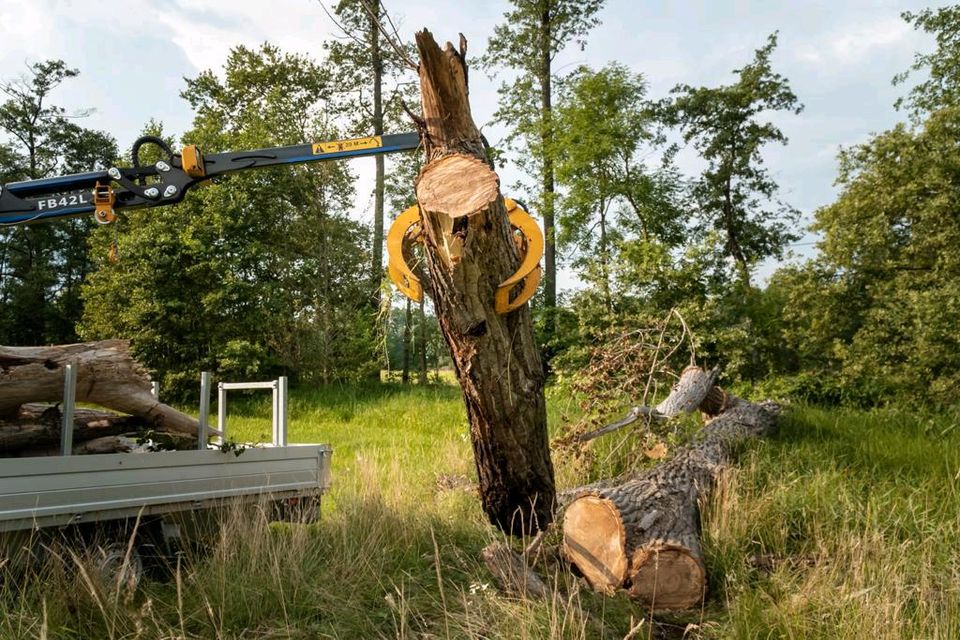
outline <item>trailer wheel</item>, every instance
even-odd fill
[[[135,546],[131,548],[126,543],[114,542],[96,547],[95,556],[95,566],[105,585],[118,589],[124,595],[132,595],[136,590],[143,576],[143,561]]]

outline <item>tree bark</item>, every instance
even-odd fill
[[[411,301],[408,297],[405,301],[405,315],[404,328],[402,342],[402,375],[401,380],[403,384],[408,384],[410,381],[411,324],[412,322]]]
[[[553,469],[549,453],[544,394],[544,379],[528,306],[500,316],[493,310],[497,285],[512,274],[519,263],[496,173],[488,166],[484,144],[470,113],[467,85],[466,42],[461,35],[459,52],[449,42],[442,51],[428,30],[416,33],[427,161],[417,181],[417,195],[420,207],[434,304],[442,333],[448,345],[466,405],[483,507],[490,520],[503,531],[519,535],[546,527],[552,519],[555,496]]]
[[[74,444],[72,448],[72,455],[85,455],[115,453],[129,453],[138,447],[138,443],[133,439],[123,435],[110,435],[95,438]],[[61,450],[58,445],[25,449],[17,452],[14,457],[51,457],[61,455]]]
[[[146,370],[129,354],[129,342],[121,340],[104,341],[45,347],[0,347],[0,416],[14,417],[22,404],[29,402],[62,400],[66,364],[77,364],[77,379],[76,400],[100,405],[107,408],[141,417],[153,428],[191,434],[198,433],[198,421],[160,402],[152,395],[150,382]]]
[[[24,449],[59,444],[61,436],[62,415],[58,407],[52,405],[26,404],[21,406],[17,416],[11,420],[0,420],[0,456]],[[144,419],[134,416],[123,416],[89,409],[77,408],[74,414],[74,442],[81,442],[98,438],[133,432],[148,426]]]
[[[384,65],[381,47],[380,32],[381,4],[380,0],[373,0],[369,8],[368,24],[370,43],[370,61],[373,86],[373,111],[372,122],[374,135],[379,136],[384,133],[384,124],[382,88]],[[384,272],[383,263],[384,227],[384,206],[385,186],[384,173],[385,167],[383,154],[377,154],[375,158],[374,220],[372,276],[373,280],[375,311],[379,312],[381,301],[381,291],[380,287]]]
[[[631,597],[656,610],[683,610],[701,603],[706,587],[706,573],[700,541],[700,505],[707,499],[724,467],[731,463],[738,445],[748,439],[766,435],[774,428],[779,408],[771,403],[754,404],[704,388],[704,384],[680,384],[670,396],[675,399],[667,404],[679,413],[699,406],[707,414],[720,412],[703,429],[698,440],[682,449],[671,460],[619,483],[598,483],[580,489],[564,514],[564,553],[596,590],[609,593],[624,587]],[[691,369],[684,376],[703,378],[703,370]],[[690,406],[699,397],[698,405]]]
[[[424,308],[425,302],[421,297],[418,308],[418,320],[416,344],[416,349],[418,364],[418,383],[421,385],[426,385],[428,381],[427,364],[426,317]]]
[[[555,219],[555,174],[553,158],[552,85],[552,61],[554,53],[552,27],[555,16],[551,14],[550,5],[547,3],[541,15],[538,49],[541,108],[541,143],[542,165],[541,186],[543,193],[542,199],[545,241],[544,260],[545,264],[544,281],[544,305],[551,311],[556,305],[556,242]],[[551,312],[547,317],[548,333],[552,336],[554,329],[554,317]]]

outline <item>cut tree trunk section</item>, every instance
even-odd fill
[[[34,404],[26,404],[21,406],[15,419],[9,420],[0,420],[0,455],[21,450],[56,445],[60,443],[62,426],[62,414],[57,406]],[[74,413],[74,423],[73,440],[77,443],[104,437],[134,432],[149,427],[145,420],[136,416],[122,416],[89,409],[77,408]]]
[[[771,403],[753,404],[727,395],[717,388],[702,382],[713,377],[700,369],[690,368],[683,375],[668,400],[658,406],[674,414],[699,408],[707,414],[719,413],[704,428],[695,442],[683,448],[670,460],[636,476],[618,483],[602,482],[579,489],[563,515],[564,554],[580,571],[595,590],[608,593],[624,587],[632,597],[655,610],[683,610],[702,602],[706,585],[706,574],[700,542],[700,505],[708,498],[722,469],[731,462],[738,445],[748,439],[764,436],[774,428],[779,409]]]
[[[489,166],[484,144],[470,113],[467,84],[466,41],[461,35],[459,52],[448,42],[442,51],[428,30],[415,34],[421,63],[419,68],[426,163],[416,183],[432,297],[442,333],[448,345],[465,402],[484,510],[491,521],[505,532],[520,535],[545,527],[552,521],[555,496],[553,469],[549,453],[544,393],[544,376],[527,305],[503,316],[493,310],[497,285],[513,273],[519,262],[497,176]]]
[[[63,399],[65,365],[74,364],[77,368],[76,401],[92,403],[114,410],[143,418],[151,428],[196,435],[198,431],[198,421],[160,402],[152,395],[149,377],[145,369],[133,359],[129,351],[129,342],[121,340],[95,342],[44,347],[0,347],[0,417],[15,418],[21,405],[30,402],[54,402]]]

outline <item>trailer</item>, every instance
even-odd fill
[[[133,585],[139,582],[145,561],[166,559],[198,541],[204,534],[214,534],[224,515],[232,509],[266,508],[270,518],[309,521],[319,516],[320,497],[329,487],[332,449],[327,445],[298,445],[253,447],[238,450],[219,449],[7,459],[0,461],[0,566],[24,567],[40,555],[53,538],[94,548],[101,571],[111,575],[122,569],[125,583]]]
[[[201,373],[200,431],[196,450],[156,451],[70,456],[76,381],[72,365],[66,365],[61,455],[0,460],[0,567],[9,564],[16,566],[29,562],[53,536],[99,548],[104,572],[116,570],[118,558],[136,583],[142,566],[141,555],[163,556],[195,541],[204,533],[214,532],[230,508],[266,507],[273,519],[308,521],[318,517],[321,496],[330,486],[331,447],[324,444],[287,444],[287,379],[248,383],[219,383],[217,444],[209,444],[206,425],[209,412],[210,373]],[[273,391],[273,438],[270,444],[240,445],[226,442],[226,389],[269,389]]]

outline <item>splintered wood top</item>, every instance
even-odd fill
[[[499,194],[499,179],[486,163],[475,157],[462,154],[451,154],[429,163],[423,168],[417,182],[416,191],[421,210],[444,213],[452,218],[471,215],[486,210]]]
[[[567,508],[563,519],[564,551],[567,558],[576,565],[592,587],[599,591],[611,593],[622,585],[626,577],[627,565],[624,530],[618,511],[610,500],[588,495],[576,499]]]

